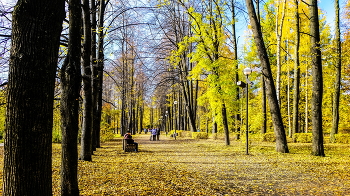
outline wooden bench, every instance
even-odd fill
[[[136,148],[136,144],[128,144],[126,140],[127,139],[123,139],[123,148],[124,152],[131,152],[138,151],[137,146]]]

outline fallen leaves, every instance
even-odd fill
[[[327,157],[316,157],[310,155],[310,145],[300,144],[290,144],[291,153],[283,154],[274,152],[274,143],[252,143],[250,150],[250,155],[245,155],[244,144],[232,141],[231,146],[225,146],[223,141],[213,140],[195,140],[179,138],[176,141],[172,138],[161,137],[162,141],[149,141],[149,135],[142,134],[134,136],[140,147],[140,153],[128,153],[122,152],[121,139],[103,144],[94,154],[92,162],[79,161],[79,170],[78,175],[79,179],[80,195],[209,195],[350,195],[350,174],[349,145],[339,144],[325,144]],[[59,173],[60,169],[60,144],[53,144],[53,189],[54,195],[60,195]]]

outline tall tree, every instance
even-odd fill
[[[299,93],[300,85],[300,62],[299,58],[300,38],[300,29],[299,4],[299,0],[294,0],[295,6],[295,12],[294,10],[295,18],[295,35],[294,64],[294,80],[293,101],[293,111],[292,130],[292,134],[291,136],[298,132],[299,124],[299,109],[300,91]]]
[[[310,10],[310,27],[311,45],[312,81],[313,86],[312,91],[313,89],[312,96],[312,132],[313,136],[312,147],[312,154],[318,156],[325,156],[324,151],[323,140],[322,117],[322,103],[323,89],[322,66],[321,52],[320,41],[319,22],[318,11],[318,5],[317,0],[310,0],[309,4]]]
[[[92,128],[93,116],[92,93],[92,81],[91,83],[92,73],[90,64],[91,62],[90,58],[91,56],[91,28],[90,11],[90,7],[89,0],[83,0],[83,30],[84,34],[83,49],[82,61],[83,61],[82,65],[83,73],[82,77],[83,83],[83,90],[84,94],[83,101],[83,123],[81,141],[81,147],[80,158],[81,160],[90,161],[92,160]]]
[[[283,28],[285,15],[286,5],[286,0],[282,0],[284,1],[282,3],[283,7],[281,10],[280,7],[281,2],[279,1],[275,1],[276,5],[277,3],[276,17],[276,21],[275,19],[276,24],[275,28],[276,28],[275,34],[276,33],[277,44],[276,49],[277,71],[276,84],[276,88],[277,98],[280,104],[280,99],[281,73],[281,69],[282,65],[281,60],[281,47]]]
[[[61,100],[60,104],[62,137],[61,180],[61,195],[79,195],[77,172],[78,168],[78,153],[77,144],[79,128],[79,106],[81,83],[81,28],[81,11],[80,0],[69,0],[69,34],[68,53],[64,63],[62,66],[60,75],[61,87]]]
[[[256,14],[254,7],[253,0],[246,0],[246,3],[254,37],[257,48],[260,61],[262,68],[262,74],[265,79],[266,91],[269,104],[274,127],[274,130],[276,138],[276,152],[288,153],[289,152],[287,144],[286,135],[284,128],[280,110],[276,94],[276,91],[272,75],[271,70],[269,59],[267,53],[266,47],[265,47],[261,30],[261,27]]]
[[[331,142],[335,142],[335,136],[338,132],[339,120],[339,104],[340,96],[341,76],[341,69],[342,65],[341,60],[342,52],[340,34],[340,21],[339,23],[340,16],[339,11],[340,9],[339,4],[339,0],[335,0],[335,10],[336,14],[335,19],[335,31],[336,53],[336,64],[335,62],[336,74],[335,85],[333,101],[333,116],[332,129],[330,135],[330,140]]]
[[[96,95],[95,100],[96,104],[94,110],[94,114],[93,131],[95,134],[95,141],[96,147],[100,147],[100,129],[102,110],[102,94],[103,80],[104,58],[104,35],[105,37],[104,30],[104,18],[106,7],[107,3],[108,5],[109,0],[99,0],[98,24],[98,35],[97,50],[96,77],[94,74],[94,81],[96,85],[96,88],[94,88]]]
[[[97,21],[96,17],[97,13],[97,0],[90,0],[91,26],[91,83],[92,109],[92,123],[91,127],[92,135],[92,151],[95,151],[97,147],[97,129],[96,124],[98,119],[97,114],[97,110],[98,92],[97,87],[98,89],[98,79],[97,75],[98,75],[97,67],[98,63],[97,56],[97,36],[98,32],[97,27]]]
[[[55,80],[60,37],[62,29],[62,23],[65,16],[64,0],[52,0],[49,2],[46,0],[19,0],[16,5],[13,12],[12,37],[7,103],[6,126],[5,133],[4,156],[3,195],[52,195],[52,141],[53,107]]]

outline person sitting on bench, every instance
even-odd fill
[[[138,151],[138,143],[134,142],[133,138],[132,140],[132,136],[129,130],[124,136],[125,141],[126,139],[127,144],[135,144],[136,149],[135,150],[137,153]]]

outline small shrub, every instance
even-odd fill
[[[101,129],[100,135],[100,139],[101,143],[102,143],[112,140],[115,136],[113,132],[113,128],[108,128],[110,129]]]
[[[348,127],[341,127],[343,128],[339,128],[338,133],[341,134],[350,134],[350,128]]]
[[[192,132],[192,139],[208,139],[208,133],[204,132]]]
[[[180,130],[176,130],[176,136],[179,137],[192,137],[191,132],[189,131]],[[173,135],[175,132],[175,130],[172,130],[168,133],[171,135]]]
[[[293,141],[299,143],[312,143],[312,133],[295,133],[293,136]]]
[[[336,143],[349,144],[350,144],[350,134],[335,134],[335,139]]]
[[[264,134],[262,140],[262,141],[271,142],[275,142],[276,140],[276,138],[274,132],[268,132]]]
[[[240,140],[241,135],[239,134],[241,133],[233,133],[232,138],[234,141]]]
[[[189,131],[179,130],[179,136],[182,137],[192,137],[192,132]]]
[[[221,140],[225,138],[223,133],[211,133],[211,138],[214,140]]]

